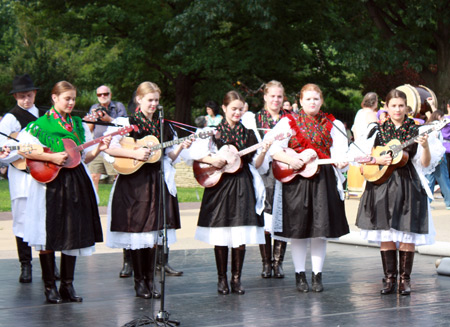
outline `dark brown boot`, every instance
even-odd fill
[[[226,295],[230,293],[229,289],[227,277],[228,250],[228,246],[215,246],[214,249],[216,263],[218,275],[218,285],[217,289],[219,294]]]
[[[158,249],[157,250],[158,254],[157,259],[157,265],[156,267],[159,272],[161,269],[162,262],[164,262],[165,272],[166,275],[171,276],[181,276],[183,275],[183,271],[178,271],[173,268],[169,265],[169,248],[167,248],[167,254],[164,254],[164,249],[162,245],[158,245]]]
[[[123,265],[122,269],[119,274],[119,277],[122,278],[127,278],[132,276],[133,267],[132,265],[131,250],[129,250],[123,249]]]
[[[267,233],[265,233],[265,244],[260,244],[259,247],[262,260],[262,268],[261,277],[264,278],[271,278],[272,274],[272,246],[271,241],[272,243],[271,235]]]
[[[399,251],[399,271],[400,275],[399,288],[399,294],[406,296],[410,295],[411,291],[410,282],[410,275],[411,275],[414,258],[414,252]]]
[[[282,265],[284,258],[287,245],[287,243],[283,241],[276,240],[274,241],[273,256],[273,267],[274,277],[277,278],[284,278],[284,274]]]
[[[21,264],[21,273],[19,278],[19,282],[22,283],[31,283],[32,281],[32,267],[31,263],[32,259],[32,250],[28,243],[24,242],[22,238],[18,237],[16,237],[17,250],[18,252],[19,260]]]
[[[136,297],[140,297],[145,299],[149,299],[152,295],[145,281],[144,272],[144,254],[142,249],[137,250],[131,250],[133,265],[134,279],[135,285]]]
[[[230,284],[232,293],[237,293],[235,294],[241,295],[245,294],[245,290],[241,284],[241,277],[243,265],[245,254],[245,245],[241,245],[240,247],[236,248],[232,248],[232,276]]]
[[[155,257],[156,251],[155,247],[151,248],[148,248],[141,250],[143,252],[144,256],[144,278],[147,286],[153,298],[157,299],[161,298],[161,294],[156,288],[154,284],[155,264]]]
[[[383,279],[383,287],[380,292],[385,295],[386,294],[390,294],[396,291],[397,283],[397,250],[389,250],[387,251],[380,251],[383,267],[385,277]]]
[[[69,256],[61,253],[61,280],[59,292],[62,299],[66,301],[75,302],[82,302],[84,298],[77,296],[75,291],[73,285],[75,266],[76,260],[76,256]]]
[[[54,251],[50,253],[40,253],[39,255],[42,273],[42,278],[44,282],[45,288],[45,294],[47,302],[54,304],[62,303],[62,299],[59,293],[55,283],[54,269],[55,261],[55,256]]]

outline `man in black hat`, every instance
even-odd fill
[[[31,264],[32,258],[32,254],[31,249],[23,239],[24,233],[24,223],[26,214],[25,210],[29,186],[32,177],[26,171],[18,169],[10,164],[8,170],[8,175],[11,200],[11,208],[13,219],[13,231],[16,237],[19,260],[21,264],[21,274],[19,280],[22,283],[30,283],[32,280],[32,268]],[[0,122],[0,132],[12,136],[17,134],[31,122],[35,120],[41,115],[41,111],[34,104],[37,91],[39,88],[35,86],[31,78],[27,73],[23,75],[16,75],[13,81],[13,87],[10,93],[16,100],[16,106],[6,114]],[[2,161],[9,163],[13,163],[23,158],[15,151]],[[6,145],[16,145],[15,142],[0,134],[0,146]]]

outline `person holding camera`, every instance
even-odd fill
[[[91,106],[89,113],[97,116],[97,122],[109,123],[114,119],[118,117],[127,117],[127,112],[125,106],[120,102],[111,100],[112,95],[111,90],[108,86],[104,85],[98,87],[96,93],[99,102]],[[104,174],[110,176],[116,176],[117,174],[114,170],[111,164],[106,161],[103,155],[99,156],[90,163],[89,168],[95,186],[98,192],[98,186],[101,175]],[[102,136],[107,129],[107,125],[95,124],[88,124],[94,139]]]

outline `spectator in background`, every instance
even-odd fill
[[[438,164],[433,172],[425,176],[428,180],[431,191],[434,195],[434,187],[436,183],[438,183],[445,202],[446,208],[448,210],[450,210],[450,183],[449,174],[447,168],[447,160],[445,154],[442,158],[440,163]],[[427,124],[436,124],[442,119],[444,115],[442,111],[436,110],[431,114],[429,119],[427,120]],[[443,140],[441,131],[435,131],[438,133],[438,137],[441,141]]]
[[[223,116],[219,114],[220,110],[219,111],[219,106],[213,101],[209,101],[205,103],[207,115],[205,117],[207,121],[207,126],[210,127],[215,127],[215,126],[219,125],[223,118]]]
[[[443,144],[446,150],[447,169],[450,176],[450,124],[447,124],[441,131],[443,138]],[[448,100],[447,107],[447,115],[443,116],[445,117],[443,118],[450,119],[450,100]]]
[[[107,128],[107,123],[110,123],[114,119],[118,117],[127,117],[127,112],[124,105],[120,102],[110,100],[112,97],[111,89],[107,86],[103,85],[98,87],[96,93],[97,93],[98,103],[91,106],[90,110],[90,114],[94,114],[98,116],[97,123],[101,124],[88,124],[94,139],[103,136],[103,135]],[[112,164],[106,161],[104,155],[98,155],[89,165],[89,169],[96,189],[98,192],[98,186],[100,178],[102,174],[115,177],[117,174],[114,170]],[[106,125],[101,125],[102,121]]]
[[[354,123],[351,129],[353,133],[354,139],[356,140],[363,135],[367,131],[367,126],[371,123],[376,122],[377,118],[376,116],[376,112],[378,105],[378,98],[377,94],[373,92],[368,92],[364,97],[361,104],[361,108],[357,113],[354,120]]]
[[[293,107],[292,107],[290,102],[286,100],[285,102],[284,100],[282,107],[284,110],[291,111],[293,110]]]

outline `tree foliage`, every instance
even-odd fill
[[[148,0],[139,2],[132,0],[68,0],[61,2],[50,0],[33,0],[27,1],[1,0],[0,30],[2,39],[0,47],[0,104],[6,109],[12,102],[7,96],[14,74],[29,72],[42,89],[38,94],[38,103],[48,103],[50,90],[54,83],[63,79],[71,81],[82,91],[94,90],[100,84],[111,84],[115,99],[127,103],[139,83],[148,80],[156,82],[163,91],[162,103],[171,118],[188,123],[194,115],[203,113],[203,104],[211,98],[219,103],[226,91],[236,88],[246,95],[254,111],[261,107],[261,84],[275,78],[283,83],[291,101],[304,83],[312,82],[321,86],[328,100],[328,110],[342,116],[350,108],[356,111],[358,102],[352,89],[361,90],[372,89],[376,85],[370,77],[377,76],[377,84],[390,85],[387,81],[394,81],[391,73],[398,72],[408,62],[408,68],[417,72],[422,80],[443,97],[449,97],[449,31],[448,2],[443,0],[391,1],[383,0],[334,1],[326,0],[291,1],[281,4],[275,0]]]

